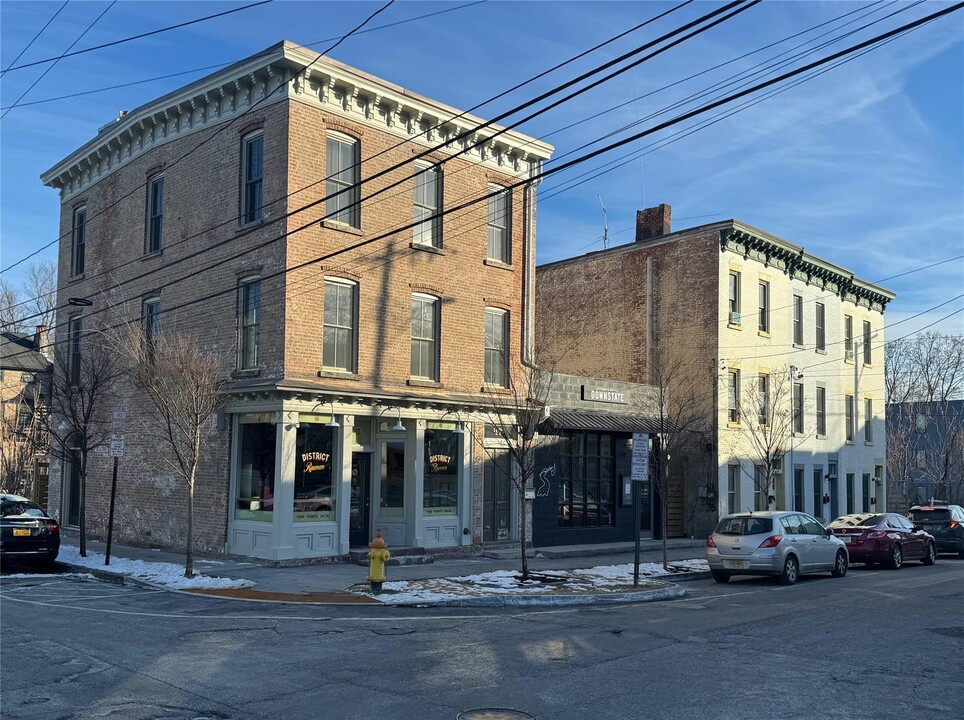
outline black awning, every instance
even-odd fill
[[[544,421],[547,426],[556,430],[574,430],[624,432],[636,432],[654,434],[660,432],[660,424],[659,419],[636,414],[601,413],[597,412],[552,408],[548,418]]]

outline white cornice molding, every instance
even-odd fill
[[[297,101],[427,147],[451,141],[441,152],[451,154],[460,152],[467,161],[475,162],[502,173],[525,178],[538,170],[542,162],[552,156],[553,146],[510,130],[490,139],[503,128],[493,125],[476,134],[469,132],[484,121],[333,60],[286,41],[136,109],[101,128],[97,136],[41,175],[44,184],[60,190],[62,200],[67,200],[144,153],[163,144],[235,118],[260,102],[259,109],[284,100]]]

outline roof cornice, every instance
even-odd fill
[[[150,102],[103,126],[96,136],[40,176],[45,185],[60,189],[65,200],[156,146],[244,114],[260,101],[260,108],[284,100],[299,101],[428,147],[452,140],[441,152],[461,152],[467,160],[485,165],[500,172],[521,177],[531,175],[554,152],[551,145],[510,130],[492,138],[503,127],[492,125],[457,142],[453,138],[485,122],[481,119],[429,99],[300,46],[285,41]],[[287,84],[287,90],[277,90]]]

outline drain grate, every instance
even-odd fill
[[[458,715],[456,720],[535,720],[534,716],[521,711],[504,708],[478,708],[465,711]]]

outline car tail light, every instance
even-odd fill
[[[54,520],[47,520],[45,521],[48,532],[53,533],[59,533],[59,524]]]
[[[769,548],[776,547],[782,541],[783,537],[782,535],[774,535],[769,537],[761,543],[760,548]]]
[[[960,523],[957,521],[951,521],[949,524],[949,529],[955,529]]]
[[[709,535],[706,542],[706,547],[711,548],[715,548],[717,547],[712,535]]]
[[[887,533],[880,531],[872,531],[867,534],[867,539],[875,539],[885,537]]]

